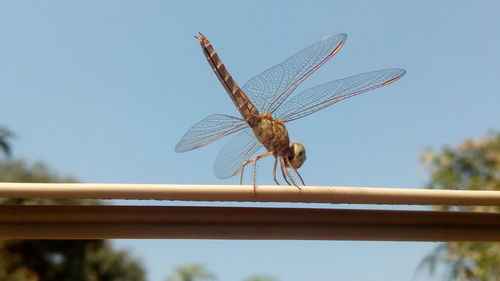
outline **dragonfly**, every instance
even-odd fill
[[[270,156],[274,156],[274,165],[272,177],[276,184],[280,184],[276,177],[278,163],[283,178],[288,185],[294,185],[300,190],[299,181],[305,187],[304,181],[298,170],[306,160],[306,150],[300,142],[291,142],[285,124],[306,116],[341,101],[392,83],[406,74],[404,69],[395,68],[379,70],[360,74],[322,84],[296,94],[291,95],[302,82],[323,65],[339,51],[345,43],[347,35],[343,33],[327,36],[291,56],[281,63],[270,68],[252,78],[240,88],[226,68],[206,36],[199,32],[197,39],[210,66],[240,113],[241,117],[219,114],[210,115],[192,126],[184,135],[175,148],[176,152],[183,152],[200,148],[228,135],[234,135],[222,148],[216,158],[214,169],[215,175],[221,179],[227,178],[240,174],[240,184],[243,184],[243,172],[246,165],[253,163],[253,179],[254,193],[256,188],[257,161]],[[253,157],[261,148],[265,148],[266,152]]]

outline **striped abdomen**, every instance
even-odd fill
[[[252,125],[257,123],[260,119],[258,111],[246,95],[237,84],[229,73],[213,48],[213,47],[206,37],[201,32],[197,39],[199,41],[205,56],[212,69],[238,109],[243,118]]]

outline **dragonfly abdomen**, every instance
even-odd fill
[[[256,108],[234,80],[228,71],[211,44],[205,36],[201,33],[197,38],[203,50],[205,56],[212,69],[236,106],[243,118],[251,125],[256,123],[260,117],[257,109]]]

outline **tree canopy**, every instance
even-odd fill
[[[500,190],[500,133],[492,133],[478,139],[467,140],[455,147],[446,147],[438,151],[428,150],[422,154],[422,163],[430,170],[430,181],[426,187],[436,189],[485,190]],[[429,256],[424,259],[421,265],[427,267],[432,274],[436,268],[440,263],[445,265],[448,280],[500,281],[500,244],[484,242],[452,242],[442,244],[435,249]],[[500,211],[500,206],[463,206],[459,207],[443,206],[436,206],[437,210],[449,210],[495,212]]]
[[[185,264],[179,266],[175,268],[174,272],[167,278],[167,281],[197,281],[214,280],[216,276],[211,272],[206,269],[204,265],[198,264]]]
[[[0,240],[0,280],[5,281],[132,281],[145,281],[144,270],[139,262],[131,257],[126,251],[113,249],[108,241],[104,240]],[[59,176],[42,163],[30,165],[21,160],[0,160],[0,181],[9,182],[75,182],[76,178],[65,176]],[[0,204],[68,204],[72,205],[97,204],[98,200],[52,199],[19,199],[12,198],[0,199]]]

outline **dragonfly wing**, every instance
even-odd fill
[[[199,148],[217,140],[218,139],[248,127],[248,124],[243,119],[223,114],[213,114],[193,125],[184,135],[176,146],[175,151],[178,152],[183,152]]]
[[[263,146],[256,138],[251,128],[247,128],[230,139],[223,147],[218,154],[214,166],[214,171],[217,177],[221,179],[231,177],[241,166],[243,162],[249,159]]]
[[[336,35],[328,36],[316,43],[302,50],[290,57],[280,64],[270,68],[262,73],[252,78],[244,85],[242,89],[261,113],[273,113],[290,94],[310,75],[320,67],[334,55],[336,54],[343,45],[346,39],[346,34],[341,33]]]
[[[389,84],[397,80],[405,75],[406,71],[402,69],[385,69],[376,71],[360,74],[345,78],[322,84],[302,92],[294,96],[285,102],[275,113],[275,118],[288,122],[294,120],[301,118],[343,100],[366,92]]]

